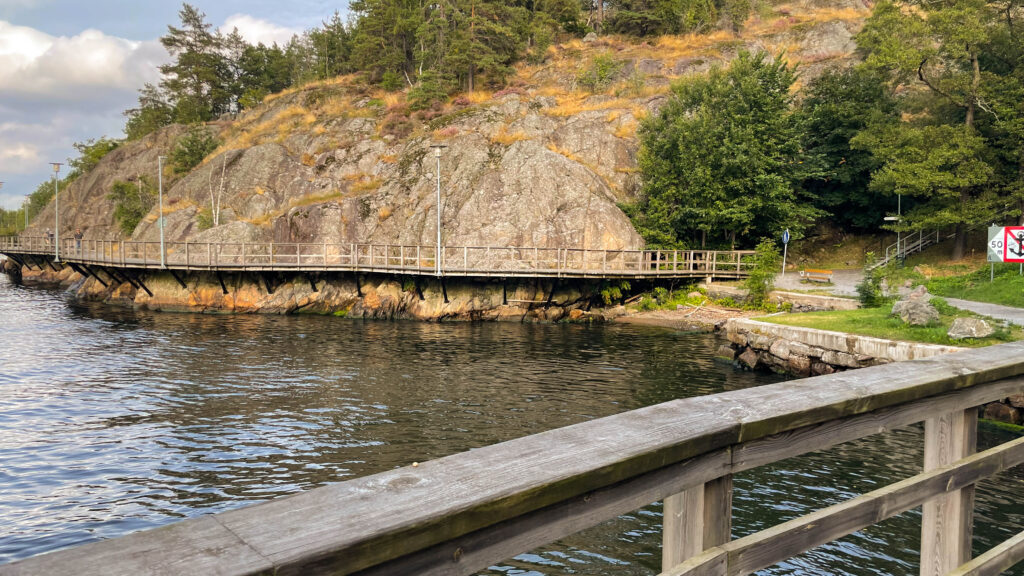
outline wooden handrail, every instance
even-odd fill
[[[468,574],[663,498],[714,507],[729,502],[731,474],[922,420],[940,421],[948,414],[976,413],[974,406],[1024,391],[1024,341],[908,362],[664,403],[333,485],[243,508],[0,566],[0,576],[37,573],[118,574],[194,573],[245,574]],[[962,494],[979,478],[1024,459],[1024,443],[1018,441],[978,455],[954,459],[915,478],[741,540],[716,543],[710,540],[723,532],[728,540],[728,513],[709,531],[702,515],[682,513],[686,533],[704,535],[695,559],[669,568],[669,574],[734,574],[775,559],[774,550],[792,553],[814,542],[876,521],[887,514],[867,512],[902,508]],[[962,537],[963,522],[943,525],[946,543]],[[731,564],[732,556],[755,548],[770,552]],[[1006,557],[986,560],[986,566],[1002,565]],[[828,526],[808,537],[806,526]],[[666,533],[666,543],[675,546],[674,534]],[[1008,546],[1007,557],[1020,548]]]
[[[489,276],[616,277],[671,276],[693,278],[708,276],[742,277],[748,274],[741,261],[754,253],[749,251],[725,251],[602,250],[573,248],[501,247],[477,246],[443,247],[439,255],[435,246],[372,244],[292,243],[224,243],[166,242],[164,262],[168,268],[187,270],[335,270],[366,271],[402,274],[429,274],[435,270],[438,258],[442,263],[442,274]],[[161,268],[160,247],[158,242],[104,240],[86,240],[80,249],[70,240],[63,240],[61,250],[63,259],[81,264],[153,269]],[[44,237],[0,237],[0,252],[47,255],[54,250]],[[418,254],[416,262],[407,262],[402,252]],[[339,254],[338,261],[328,263],[328,252]]]

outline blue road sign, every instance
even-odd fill
[[[788,229],[787,228],[784,232],[782,239],[783,243],[787,245],[790,240],[790,233]]]

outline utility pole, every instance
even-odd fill
[[[60,226],[59,195],[58,174],[63,163],[50,163],[53,167],[54,173],[55,206],[55,262],[60,262]]]

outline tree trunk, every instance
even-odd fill
[[[965,225],[961,223],[958,223],[955,228],[955,234],[951,258],[954,260],[959,260],[963,258],[966,250],[966,232]]]
[[[604,11],[604,0],[597,0],[597,24],[595,27],[598,33],[603,33]]]

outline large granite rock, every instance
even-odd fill
[[[938,322],[940,317],[936,308],[929,303],[930,296],[925,286],[920,286],[907,296],[894,304],[891,314],[898,317],[905,323],[916,326],[925,326]]]
[[[954,320],[947,334],[951,339],[984,338],[990,336],[994,333],[994,328],[988,324],[984,319],[969,317],[961,317]]]

